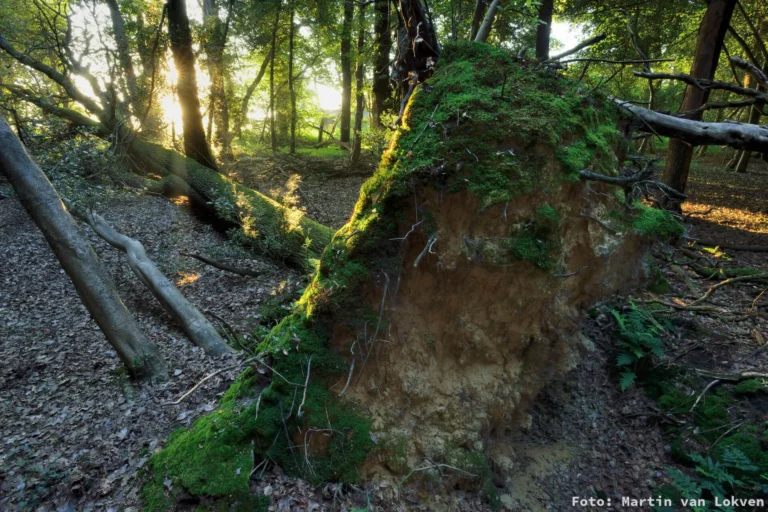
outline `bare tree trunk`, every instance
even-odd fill
[[[349,143],[350,139],[351,109],[352,81],[351,61],[352,43],[352,29],[354,9],[354,0],[344,0],[343,22],[342,26],[341,43],[341,53],[340,57],[341,61],[342,87],[341,116],[341,126],[340,141]]]
[[[138,103],[139,95],[136,75],[134,69],[128,41],[125,33],[123,20],[117,0],[106,0],[110,13],[114,35],[117,46],[118,59],[125,75],[126,87],[128,94],[126,101],[130,108],[130,113],[135,116],[139,113]]]
[[[500,7],[500,0],[493,0],[480,27],[474,40],[476,42],[485,42],[490,34],[491,30],[496,14]]]
[[[289,42],[288,80],[289,92],[291,104],[290,125],[290,144],[289,153],[294,155],[296,147],[296,138],[295,134],[296,128],[296,93],[293,73],[294,63],[294,33],[295,29],[294,24],[295,9],[293,0],[291,0],[290,13]]]
[[[475,41],[478,32],[484,15],[487,4],[487,0],[476,0],[471,26],[470,41]]]
[[[365,102],[363,89],[364,85],[364,70],[363,55],[365,39],[365,26],[364,21],[365,6],[361,4],[358,8],[358,29],[357,52],[357,61],[355,74],[356,82],[356,105],[354,125],[354,135],[352,149],[352,153],[350,159],[351,164],[355,164],[359,161],[361,150],[362,124],[363,120]]]
[[[269,101],[270,123],[270,129],[271,147],[272,151],[278,151],[278,145],[275,121],[275,92],[274,69],[276,48],[277,34],[279,24],[279,20],[281,5],[281,1],[277,8],[273,29],[270,56],[270,90]]]
[[[168,280],[147,255],[142,244],[136,240],[119,233],[98,214],[90,212],[83,215],[84,219],[101,238],[114,247],[126,254],[129,266],[143,284],[149,289],[162,305],[165,310],[177,321],[192,343],[201,348],[209,355],[217,356],[232,352],[231,348],[225,343],[216,330],[200,311],[183,296],[173,283]]]
[[[372,89],[374,97],[373,106],[371,113],[371,128],[378,129],[382,128],[381,117],[391,99],[390,76],[390,54],[392,46],[392,38],[390,28],[390,10],[391,4],[390,0],[380,0],[375,3],[376,15],[374,29],[376,40]]]
[[[248,109],[249,103],[255,91],[262,79],[271,60],[271,53],[268,53],[262,63],[256,76],[247,89],[241,103],[240,113],[235,122],[235,126],[233,132],[235,137],[240,137],[242,133],[242,124],[247,120]]]
[[[177,92],[182,113],[184,141],[184,151],[187,156],[210,168],[217,169],[216,162],[210,150],[204,131],[197,86],[195,66],[195,58],[192,47],[192,38],[186,10],[185,0],[169,0],[167,4],[168,8],[168,29],[170,42],[178,77],[177,82]]]
[[[552,18],[553,14],[554,0],[543,0],[539,7],[538,15],[539,21],[536,34],[536,58],[540,61],[546,61],[549,57],[550,36],[551,30]]]
[[[210,105],[215,126],[215,141],[221,151],[220,156],[226,159],[232,160],[229,129],[229,115],[225,87],[225,75],[224,52],[232,10],[231,1],[228,10],[226,23],[219,18],[219,8],[215,0],[204,0],[203,5],[204,20],[209,38],[205,47],[207,58],[209,74],[211,80]]]
[[[697,78],[713,79],[715,73],[724,38],[737,0],[711,0],[700,25],[695,53],[690,75]],[[680,140],[671,140],[668,149],[663,178],[664,183],[682,193],[686,187],[693,150],[692,146]],[[695,110],[702,106],[707,100],[709,92],[689,85],[686,89],[685,96],[680,111],[686,111]],[[702,119],[703,112],[699,112],[685,117],[697,121]]]
[[[141,379],[167,379],[167,367],[157,348],[143,334],[132,316],[118,296],[115,288],[86,239],[80,231],[51,184],[25,151],[5,121],[0,116],[0,169],[10,182],[27,211],[39,228],[68,276],[72,281],[82,301],[132,376]]]

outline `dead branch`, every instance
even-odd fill
[[[224,271],[230,272],[242,276],[257,277],[261,275],[262,272],[245,269],[241,269],[209,258],[197,253],[180,252],[179,255],[190,257],[198,260],[204,263]]]
[[[659,62],[670,62],[676,59],[663,58],[651,59],[640,59],[618,60],[595,58],[574,58],[559,61],[560,64],[563,64],[577,62],[598,63],[615,64],[627,65],[636,64],[643,64]]]
[[[719,379],[715,379],[709,383],[703,390],[699,395],[693,405],[689,411],[689,412],[693,413],[696,408],[700,402],[710,389],[722,381]]]
[[[734,123],[701,122],[677,117],[649,110],[618,99],[613,99],[615,104],[628,112],[643,123],[639,128],[644,131],[652,131],[657,134],[674,138],[696,145],[725,145],[738,149],[763,152],[768,151],[768,129],[757,125]]]
[[[712,247],[718,247],[721,249],[726,249],[738,251],[749,252],[768,252],[768,246],[755,246],[743,245],[724,243],[719,243],[715,241],[711,240],[703,239],[698,239],[693,241],[697,244]]]
[[[708,370],[694,368],[693,371],[700,375],[731,382],[736,382],[748,379],[768,379],[768,373],[764,373],[752,371],[746,371],[738,373],[721,373]]]
[[[730,91],[740,95],[758,98],[764,100],[768,100],[768,95],[756,89],[747,88],[728,82],[698,78],[685,74],[677,73],[651,72],[633,71],[636,76],[649,79],[665,79],[682,81],[687,84],[705,91],[714,89]]]
[[[741,276],[725,279],[710,287],[704,295],[695,301],[690,304],[695,305],[708,299],[717,289],[740,282],[759,281],[768,278],[768,273],[758,274],[745,276]]]
[[[757,66],[737,56],[731,56],[730,61],[737,67],[744,70],[748,73],[762,86],[768,88],[768,74]]]
[[[573,54],[577,52],[582,49],[586,48],[595,44],[605,39],[608,36],[604,33],[601,33],[580,43],[574,47],[550,58],[543,63],[549,63],[554,61],[558,61],[563,58]]]
[[[162,406],[167,406],[178,405],[203,384],[212,378],[226,371],[238,368],[257,359],[255,358],[250,358],[233,365],[223,368],[211,373],[202,379],[179,398],[176,401],[163,403]]]
[[[147,255],[142,244],[136,240],[119,233],[98,214],[91,212],[85,214],[74,212],[75,216],[86,222],[98,235],[110,245],[125,253],[130,267],[142,283],[153,293],[165,310],[175,318],[192,343],[202,348],[209,355],[217,356],[232,352],[232,348],[227,345],[214,327],[199,310],[186,299],[174,285],[157,267]]]

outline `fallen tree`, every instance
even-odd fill
[[[250,503],[248,468],[274,463],[315,483],[331,480],[354,481],[372,476],[398,484],[422,475],[426,459],[457,471],[443,474],[443,484],[483,487],[494,501],[491,465],[500,463],[489,439],[504,436],[527,421],[528,407],[548,381],[574,365],[584,348],[579,339],[581,315],[598,298],[643,282],[650,237],[681,236],[683,229],[669,214],[625,199],[607,184],[581,181],[579,170],[615,176],[618,113],[609,100],[579,88],[579,83],[557,77],[552,71],[521,66],[505,52],[481,43],[454,43],[445,46],[429,89],[415,92],[377,172],[363,186],[351,220],[337,232],[323,253],[319,269],[291,313],[255,347],[255,352],[270,356],[271,382],[255,369],[245,370],[221,401],[217,410],[171,438],[164,449],[151,459],[151,477],[145,491],[148,509],[167,510],[182,496],[191,494],[225,502]],[[502,96],[504,84],[516,93]]]
[[[126,254],[130,268],[138,278],[153,294],[162,305],[165,310],[176,320],[191,342],[205,351],[207,355],[218,356],[233,352],[220,336],[217,331],[204,315],[183,296],[173,283],[168,280],[147,255],[143,245],[138,241],[118,232],[99,215],[93,212],[77,214],[83,220],[106,242]]]
[[[39,228],[76,289],[82,301],[131,375],[138,379],[167,380],[167,367],[156,346],[147,339],[119,297],[115,288],[89,244],[66,209],[52,185],[26,152],[4,119],[0,116],[0,169],[12,185],[22,204]]]

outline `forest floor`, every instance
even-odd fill
[[[220,373],[178,405],[168,405],[210,372],[234,365],[239,357],[216,361],[190,345],[147,290],[134,278],[123,256],[86,230],[87,236],[115,282],[121,297],[169,362],[171,381],[159,386],[132,386],[36,227],[13,196],[0,201],[0,485],[0,510],[140,510],[141,469],[170,433],[211,410],[238,372],[237,368]],[[531,411],[531,426],[513,437],[490,442],[512,447],[503,470],[516,476],[497,491],[504,510],[569,510],[573,496],[646,498],[671,480],[667,468],[677,464],[666,425],[695,429],[688,415],[664,411],[639,383],[622,393],[618,383],[616,326],[611,311],[630,311],[630,299],[615,297],[598,306],[584,322],[585,345],[593,345],[580,366],[558,382],[553,383]],[[257,257],[248,256],[181,206],[159,197],[123,195],[105,201],[99,212],[120,231],[141,241],[151,256],[194,304],[223,318],[236,332],[247,335],[260,324],[260,307],[286,302],[305,285],[300,274]],[[665,314],[664,355],[653,363],[662,369],[673,364],[723,372],[737,372],[768,367],[765,285],[748,283],[720,288],[706,304],[718,308],[715,314],[680,310]],[[768,197],[764,193],[768,172],[764,164],[756,162],[745,175],[721,170],[720,156],[696,161],[690,184],[691,200],[685,206],[690,236],[735,244],[768,245]],[[259,156],[241,159],[230,171],[243,182],[306,209],[313,218],[339,228],[348,218],[371,163],[358,174],[345,173],[338,162],[289,158],[274,160]],[[371,505],[377,510],[491,510],[480,493],[460,490],[447,494],[440,487],[402,494],[385,483],[372,483],[363,490],[332,484],[317,489],[272,467],[262,480],[253,480],[253,491],[271,496],[270,510],[362,510]],[[660,274],[670,285],[661,293],[642,292],[632,298],[635,304],[658,299],[668,304],[688,304],[715,283],[689,270],[679,249],[662,248],[658,251]],[[766,270],[766,253],[713,251],[696,253],[707,266]],[[221,271],[179,254],[192,250],[242,267],[264,271],[259,277],[243,277]],[[764,395],[739,401],[727,410],[734,426],[768,410]]]

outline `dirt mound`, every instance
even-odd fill
[[[373,419],[372,429],[384,445],[400,446],[400,453],[390,453],[382,465],[397,472],[404,461],[408,467],[422,466],[424,459],[441,460],[457,448],[484,453],[486,438],[503,436],[527,421],[527,406],[550,380],[573,367],[584,349],[579,335],[584,310],[598,298],[638,285],[645,277],[646,244],[638,237],[616,235],[581,214],[593,215],[604,206],[597,195],[587,193],[582,184],[570,184],[554,196],[528,195],[508,205],[501,204],[474,215],[478,208],[476,196],[464,193],[442,196],[435,189],[424,189],[417,195],[421,210],[429,210],[434,226],[433,235],[410,228],[419,222],[413,207],[402,209],[409,213],[398,228],[402,243],[402,265],[397,274],[379,274],[376,290],[368,294],[369,308],[381,308],[382,317],[353,332],[339,324],[331,343],[340,352],[362,350],[363,372],[355,372],[346,395],[356,402],[365,415]],[[537,265],[518,259],[505,247],[530,220],[541,218],[548,202],[558,205],[556,226],[548,233],[552,254]],[[377,458],[369,469],[380,468]]]

